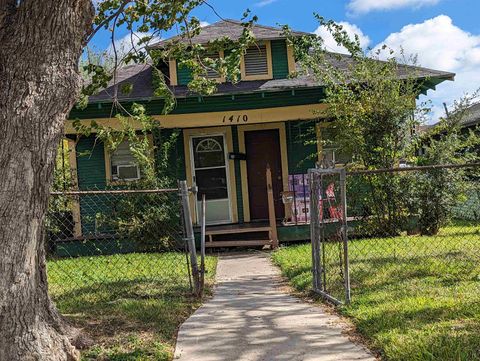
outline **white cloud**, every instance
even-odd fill
[[[258,7],[263,7],[271,4],[277,1],[278,0],[261,0],[259,1],[254,5]]]
[[[204,27],[210,25],[210,23],[206,21],[200,21],[200,27]]]
[[[329,32],[327,28],[323,26],[320,26],[313,32],[317,35],[321,37],[324,41],[325,48],[329,51],[337,52],[342,53],[348,53],[346,48],[337,44],[331,33]],[[371,41],[369,37],[363,33],[361,29],[357,26],[355,24],[351,24],[347,22],[338,22],[337,24],[341,25],[345,31],[349,34],[350,39],[354,40],[354,35],[357,34],[359,38],[360,44],[363,49],[365,49],[370,45]]]
[[[459,99],[465,92],[472,93],[480,87],[480,35],[472,34],[454,25],[451,18],[445,15],[441,15],[419,24],[411,24],[404,27],[398,32],[390,34],[384,41],[376,46],[377,50],[383,43],[398,52],[402,47],[406,54],[417,54],[419,65],[430,68],[457,73],[455,82],[445,82],[437,86],[437,91],[430,91],[427,98],[422,96],[422,100],[431,99],[434,105],[434,117],[443,114],[442,101],[450,105],[455,99]]]
[[[115,50],[119,59],[120,59],[130,52],[136,50],[140,50],[144,49],[146,45],[155,43],[159,41],[160,39],[154,37],[147,42],[149,43],[143,43],[139,45],[139,42],[144,38],[153,34],[149,33],[146,33],[132,32],[134,33],[129,33],[122,38],[115,40]],[[107,50],[107,54],[113,57],[114,53],[114,48],[111,43]]]
[[[351,0],[347,6],[347,8],[354,14],[363,14],[374,11],[381,11],[390,10],[408,7],[415,8],[419,8],[425,6],[430,6],[435,5],[442,0]]]

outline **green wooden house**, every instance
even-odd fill
[[[168,59],[164,67],[177,102],[175,109],[169,115],[162,115],[164,100],[153,95],[152,69],[145,65],[130,65],[119,70],[117,84],[90,98],[88,106],[83,110],[73,109],[66,125],[67,136],[74,139],[75,130],[71,122],[77,118],[86,123],[94,120],[98,123],[118,127],[118,121],[111,117],[112,101],[115,86],[121,88],[124,83],[133,84],[130,94],[119,94],[119,99],[127,109],[133,102],[143,104],[149,113],[162,127],[161,136],[153,137],[152,142],[157,145],[174,131],[179,132],[175,152],[175,161],[172,170],[178,179],[186,179],[189,185],[196,184],[200,194],[206,194],[207,204],[206,218],[211,241],[232,239],[231,233],[235,233],[235,240],[243,239],[243,244],[262,244],[269,241],[267,232],[269,228],[265,221],[269,218],[266,184],[266,165],[271,167],[275,215],[278,220],[278,237],[280,241],[308,239],[308,199],[301,187],[308,168],[315,166],[316,157],[335,157],[334,151],[319,148],[313,143],[306,145],[306,141],[321,137],[319,111],[326,108],[322,102],[325,90],[310,76],[288,77],[297,70],[294,55],[280,29],[256,24],[253,29],[257,44],[245,52],[241,64],[242,80],[235,85],[218,78],[218,91],[212,96],[202,96],[189,92],[187,85],[191,77],[189,70],[179,67],[175,59]],[[79,139],[71,156],[71,166],[76,170],[78,189],[103,188],[115,180],[134,181],[142,176],[126,144],[121,145],[112,155],[92,136]],[[235,39],[240,36],[243,28],[239,22],[227,20],[206,26],[194,41],[202,44],[224,36]],[[420,78],[426,78],[425,91],[446,80],[453,80],[454,74],[419,67],[416,72]],[[96,232],[82,225],[82,208],[80,203],[77,210],[75,233],[79,238],[86,232]],[[197,221],[198,201],[191,198],[192,218]],[[295,193],[295,205],[290,201],[285,204],[282,195]],[[343,55],[337,66],[346,66],[351,59]],[[304,36],[303,32],[293,32],[293,36]],[[85,151],[90,151],[89,156],[79,156]],[[228,245],[224,241],[216,245]],[[221,50],[217,56],[224,56]]]

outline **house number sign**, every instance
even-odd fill
[[[248,121],[248,115],[246,114],[242,114],[244,115],[235,115],[227,116],[229,115],[224,115],[223,119],[223,123],[247,123]]]

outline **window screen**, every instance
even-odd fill
[[[124,141],[112,152],[111,156],[112,178],[115,179],[134,180],[140,178],[140,174],[137,162],[130,149],[128,141]]]
[[[257,45],[247,49],[244,56],[245,70],[245,76],[268,75],[268,69],[267,52],[266,45]]]

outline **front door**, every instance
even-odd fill
[[[248,188],[251,220],[264,220],[268,219],[268,202],[266,182],[266,168],[268,163],[271,166],[273,191],[275,207],[276,218],[284,218],[284,207],[281,198],[281,193],[283,189],[282,172],[281,153],[279,135],[279,129],[273,129],[275,130],[245,131],[245,144],[247,160]]]
[[[205,194],[206,198],[206,224],[218,224],[231,222],[228,176],[228,166],[226,154],[225,139],[224,134],[218,135],[191,137],[192,164],[194,181],[198,187],[198,191],[196,205],[198,211],[201,205],[202,195]]]

